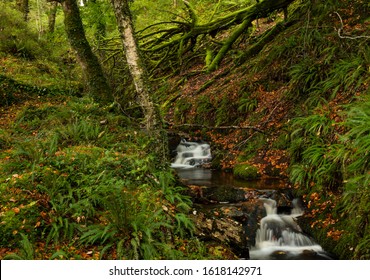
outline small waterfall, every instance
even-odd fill
[[[177,154],[175,159],[171,166],[175,168],[190,168],[200,166],[210,162],[212,157],[209,144],[205,143],[189,142],[183,139],[179,144],[176,149]]]
[[[276,200],[263,199],[265,208],[267,215],[261,219],[260,226],[256,234],[256,242],[254,247],[250,251],[250,255],[251,259],[330,259],[328,257],[320,245],[316,244],[312,239],[302,233],[302,231],[295,221],[295,218],[303,214],[303,211],[294,200],[293,203],[293,209],[291,210],[291,214],[277,214]]]

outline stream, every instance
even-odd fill
[[[241,240],[234,238],[240,243],[244,243],[241,247],[248,251],[243,258],[248,258],[253,260],[292,259],[298,260],[309,259],[313,260],[324,259],[331,259],[330,255],[310,237],[304,233],[295,220],[304,213],[301,201],[293,196],[290,190],[286,186],[285,182],[277,179],[248,181],[238,180],[230,173],[203,168],[204,165],[209,163],[212,159],[210,145],[206,143],[188,142],[182,139],[176,150],[176,157],[172,164],[181,180],[191,188],[196,189],[195,206],[198,210],[193,213],[203,212],[208,213],[225,213],[234,220],[236,224],[241,224],[242,232]],[[230,228],[223,222],[225,229],[220,231],[227,235],[235,227],[230,222]]]

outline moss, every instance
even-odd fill
[[[257,168],[256,167],[249,164],[243,163],[242,163],[234,166],[233,173],[236,178],[244,179],[247,180],[251,180],[256,179],[260,177],[260,175]]]

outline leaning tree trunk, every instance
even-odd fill
[[[65,28],[69,42],[76,55],[83,72],[84,80],[88,93],[95,99],[99,101],[106,102],[110,101],[112,98],[110,87],[105,76],[102,68],[97,58],[93,52],[86,38],[81,19],[79,9],[75,0],[65,0],[61,2],[64,14],[64,20]]]
[[[150,96],[150,88],[148,76],[139,52],[138,45],[136,41],[128,0],[111,0],[112,6],[113,6],[119,30],[123,44],[127,62],[136,90],[140,105],[143,111],[145,119],[144,122],[145,126],[148,131],[154,131],[160,128],[160,116]]]

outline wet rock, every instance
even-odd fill
[[[285,260],[289,259],[289,256],[286,251],[281,250],[277,250],[277,251],[272,252],[270,256],[272,258],[270,259],[281,260]]]
[[[169,131],[168,134],[168,147],[171,154],[171,157],[175,157],[177,153],[176,150],[176,148],[180,142],[182,138],[181,137],[178,133],[171,131]]]
[[[242,224],[236,221],[231,218],[225,217],[221,217],[217,216],[217,214],[213,217],[208,217],[205,213],[195,211],[191,217],[196,227],[196,235],[204,239],[209,240],[215,240],[223,244],[227,244],[236,252],[240,252],[240,254],[246,254],[247,248],[243,247],[244,243],[242,239],[244,233],[243,230]]]
[[[245,195],[246,195],[245,191],[241,190],[242,189],[235,188],[228,186],[218,186],[216,187],[208,188],[204,189],[203,196],[209,200],[214,201],[218,203],[222,202],[233,203],[243,201],[247,200],[246,199]]]
[[[254,198],[260,194],[256,191],[251,191],[239,188],[234,188],[226,185],[210,187],[202,186],[191,185],[187,187],[190,189],[188,193],[194,200],[194,202],[202,204],[236,203],[246,201]]]

